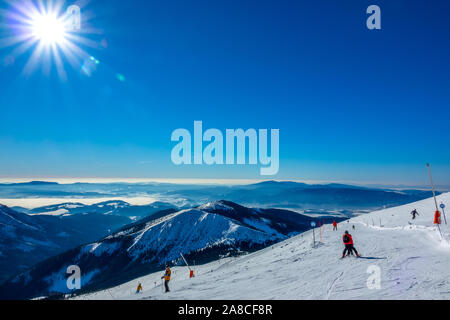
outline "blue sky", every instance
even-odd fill
[[[172,130],[179,128],[193,129],[193,120],[202,120],[204,128],[280,128],[280,170],[274,179],[349,181],[365,183],[427,184],[426,162],[431,162],[437,184],[450,184],[450,155],[448,122],[450,118],[450,25],[448,1],[263,1],[206,1],[140,1],[92,0],[82,2],[83,28],[91,31],[84,35],[98,45],[81,47],[100,62],[90,76],[82,72],[82,61],[73,67],[64,59],[67,79],[62,81],[53,65],[49,73],[38,69],[31,74],[22,74],[32,50],[14,58],[13,64],[8,58],[15,47],[0,47],[0,111],[0,177],[107,177],[261,179],[258,166],[174,166],[170,159]],[[373,3],[381,7],[382,30],[369,31],[366,27],[366,8]],[[7,4],[2,4],[0,39],[10,35]],[[116,74],[122,74],[126,81],[119,81]],[[77,2],[65,1],[66,6]]]

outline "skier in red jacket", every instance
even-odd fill
[[[354,247],[354,245],[352,237],[348,232],[349,231],[345,231],[345,233],[343,236],[343,240],[345,247],[342,257],[343,259],[346,255],[347,252],[347,256],[351,254],[353,255],[353,251],[355,253],[358,258],[360,256],[357,251]]]
[[[336,221],[333,221],[333,231],[337,230],[337,225]]]

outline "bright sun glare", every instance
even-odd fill
[[[0,48],[11,47],[11,51],[8,56],[10,61],[16,61],[16,58],[28,52],[28,58],[23,70],[23,75],[31,75],[39,66],[47,76],[55,68],[61,80],[67,79],[65,68],[68,65],[76,69],[81,68],[84,62],[92,56],[81,47],[98,47],[98,43],[87,36],[92,32],[87,26],[81,31],[81,8],[76,5],[66,6],[64,0],[47,0],[43,1],[17,0],[6,0],[9,6],[8,10],[0,10]],[[5,26],[8,32],[4,32]]]
[[[66,36],[66,32],[64,22],[55,15],[49,14],[38,14],[33,18],[32,23],[33,36],[45,44],[60,44],[65,41]]]

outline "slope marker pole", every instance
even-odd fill
[[[180,254],[182,258],[187,266],[190,271],[191,269],[186,260],[182,253],[180,251]]]
[[[313,247],[315,247],[315,228],[316,224],[313,220],[311,223],[311,225],[313,233]]]
[[[430,165],[428,162],[427,165],[429,175],[432,188],[432,191],[435,204],[436,210],[437,211],[439,211],[436,198],[435,194],[435,190],[432,178]]]
[[[432,178],[430,165],[428,162],[427,165],[429,175],[432,188],[432,191],[435,204],[436,210],[436,212],[440,212],[439,211],[435,194],[435,190]],[[439,224],[439,220],[437,224],[437,225],[441,238],[442,239],[443,239]]]
[[[320,238],[320,242],[322,242],[322,226],[320,220],[319,223],[319,228]]]
[[[183,259],[189,270],[189,276],[190,278],[194,277],[194,270],[191,269],[185,258],[181,252],[180,253],[180,254]]]
[[[447,225],[446,217],[444,207],[445,209],[445,205],[441,202],[440,207],[442,209],[445,223]]]

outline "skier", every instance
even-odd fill
[[[336,221],[333,221],[333,231],[337,230],[337,225]]]
[[[140,293],[142,290],[143,289],[141,284],[139,281],[137,288],[136,293]]]
[[[168,265],[166,265],[165,273],[164,273],[163,277],[160,278],[163,279],[164,279],[165,293],[170,292],[168,284],[169,284],[170,279],[171,275],[171,271]]]
[[[419,215],[416,209],[414,209],[411,213],[413,221],[416,217],[416,215]]]
[[[347,256],[351,254],[352,254],[352,256],[354,251],[356,255],[358,257],[360,257],[360,256],[357,251],[354,247],[353,245],[353,241],[352,236],[347,232],[349,231],[345,231],[345,233],[343,236],[343,240],[345,247],[342,257],[343,259],[346,255],[347,252]]]

